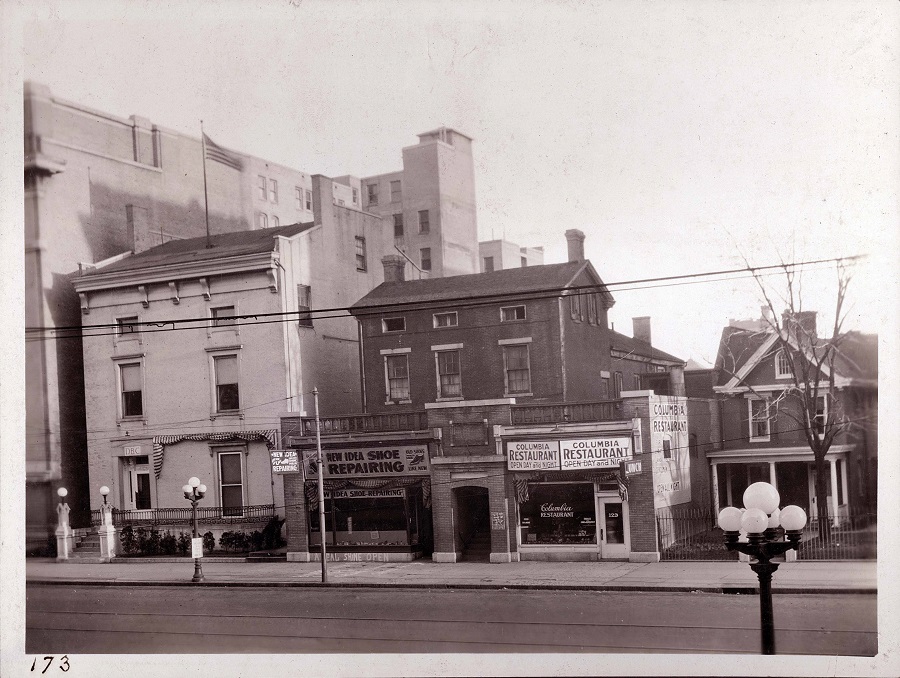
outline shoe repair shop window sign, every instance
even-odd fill
[[[333,449],[323,450],[323,477],[328,478],[383,476],[429,475],[430,471],[427,445],[398,445],[394,446],[373,448]],[[307,477],[313,477],[317,472],[316,461],[314,457],[308,462]]]
[[[632,458],[632,442],[630,436],[618,436],[563,440],[535,441],[511,441],[506,443],[509,470],[574,470],[600,468],[619,468],[621,462]]]

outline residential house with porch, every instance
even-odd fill
[[[821,437],[830,410],[845,423],[826,454],[828,495],[816,497],[814,456],[796,417],[803,416],[798,399],[786,396],[794,386],[790,364],[771,320],[764,319],[732,322],[723,329],[713,379],[713,391],[719,396],[723,443],[720,449],[707,453],[712,472],[714,508],[740,504],[743,491],[752,482],[765,481],[777,486],[783,504],[797,504],[811,516],[817,515],[817,502],[825,501],[835,524],[854,513],[874,513],[877,499],[877,336],[848,331],[838,343],[834,362],[835,392],[832,398],[824,387],[817,399],[812,425]],[[811,337],[816,335],[816,312],[802,312],[799,320]],[[830,375],[826,364],[820,377],[823,388]],[[790,350],[797,354],[801,349],[792,342]]]

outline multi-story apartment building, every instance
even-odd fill
[[[544,256],[543,247],[521,247],[503,239],[484,241],[479,243],[480,272],[491,272],[504,269],[540,265],[544,264]]]
[[[454,129],[442,127],[419,135],[419,143],[402,149],[403,170],[362,178],[363,206],[366,210],[383,216],[387,221],[396,246],[411,265],[411,278],[452,276],[478,272],[478,245],[472,139]]]
[[[713,482],[713,500],[715,507],[739,504],[744,489],[752,482],[765,481],[777,486],[784,504],[798,504],[815,517],[819,500],[827,502],[828,514],[838,521],[852,512],[874,511],[877,497],[877,337],[850,331],[839,340],[834,356],[835,390],[829,394],[829,369],[827,361],[819,378],[820,394],[815,401],[815,411],[809,413],[814,434],[822,437],[831,412],[841,429],[826,455],[828,496],[816,497],[814,457],[804,429],[803,399],[792,395],[814,383],[815,377],[797,382],[790,364],[800,365],[800,347],[789,339],[789,350],[779,341],[779,331],[787,338],[790,334],[765,320],[733,321],[723,330],[714,373],[714,391],[720,399],[723,448],[709,453]],[[816,312],[801,312],[799,320],[807,337],[816,337]],[[693,378],[690,394],[700,395],[709,382],[702,373]]]
[[[316,483],[296,473],[284,477],[291,559],[315,558],[323,537],[334,559],[406,559],[430,552],[438,563],[481,556],[496,563],[530,559],[573,560],[619,559],[654,560],[660,557],[656,513],[692,501],[692,469],[705,473],[705,461],[689,453],[687,400],[679,396],[661,396],[649,391],[624,391],[614,400],[600,386],[610,377],[611,356],[607,312],[614,300],[583,253],[583,233],[568,230],[569,261],[562,264],[526,267],[440,279],[405,281],[401,257],[385,257],[386,281],[351,307],[360,324],[365,415],[325,417],[322,429],[327,534],[318,534]],[[305,451],[315,449],[315,422],[307,417],[282,417],[282,444]],[[670,371],[673,382],[684,379],[681,370]],[[683,392],[683,383],[669,386],[671,393]]]
[[[79,326],[82,309],[70,279],[82,269],[136,248],[140,251],[172,240],[205,236],[208,228],[211,235],[311,222],[324,225],[332,206],[373,214],[372,207],[364,206],[361,180],[349,175],[327,180],[327,191],[316,190],[316,175],[218,146],[213,139],[185,135],[138,116],[124,118],[58,98],[44,85],[25,83],[24,114],[26,381],[26,522],[29,548],[45,546],[55,523],[56,487],[67,486],[73,525],[85,524],[89,507],[88,448],[81,340],[77,337],[58,338],[56,328]],[[447,260],[447,271],[474,271],[474,262],[467,270],[468,253],[476,250],[471,150],[465,136],[423,141],[423,148],[409,153],[409,220],[425,210],[429,216],[430,249],[434,262],[441,262],[430,274],[441,275]],[[382,230],[393,239],[393,219],[381,218]],[[373,259],[361,243],[353,243],[359,258]],[[446,224],[454,233],[441,239],[441,227]],[[325,248],[322,257],[344,256]],[[373,275],[382,276],[379,264]]]

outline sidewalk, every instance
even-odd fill
[[[702,561],[646,563],[612,562],[548,562],[436,564],[427,559],[407,563],[327,562],[328,585],[348,587],[459,588],[502,588],[639,591],[752,593],[758,589],[758,580],[747,563]],[[31,583],[94,585],[192,585],[193,561],[188,558],[163,562],[139,559],[102,564],[59,563],[49,559],[27,559],[26,580]],[[773,590],[782,593],[875,593],[877,589],[876,561],[798,561],[781,564],[773,579]],[[215,586],[321,586],[321,563],[271,562],[256,563],[204,557],[202,564],[205,581],[200,585]]]

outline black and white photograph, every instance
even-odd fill
[[[897,507],[900,167],[900,4],[885,1],[411,0],[10,0],[0,7],[2,297],[5,317],[0,375],[2,558],[0,669],[6,676],[156,676],[897,675],[900,670]]]

